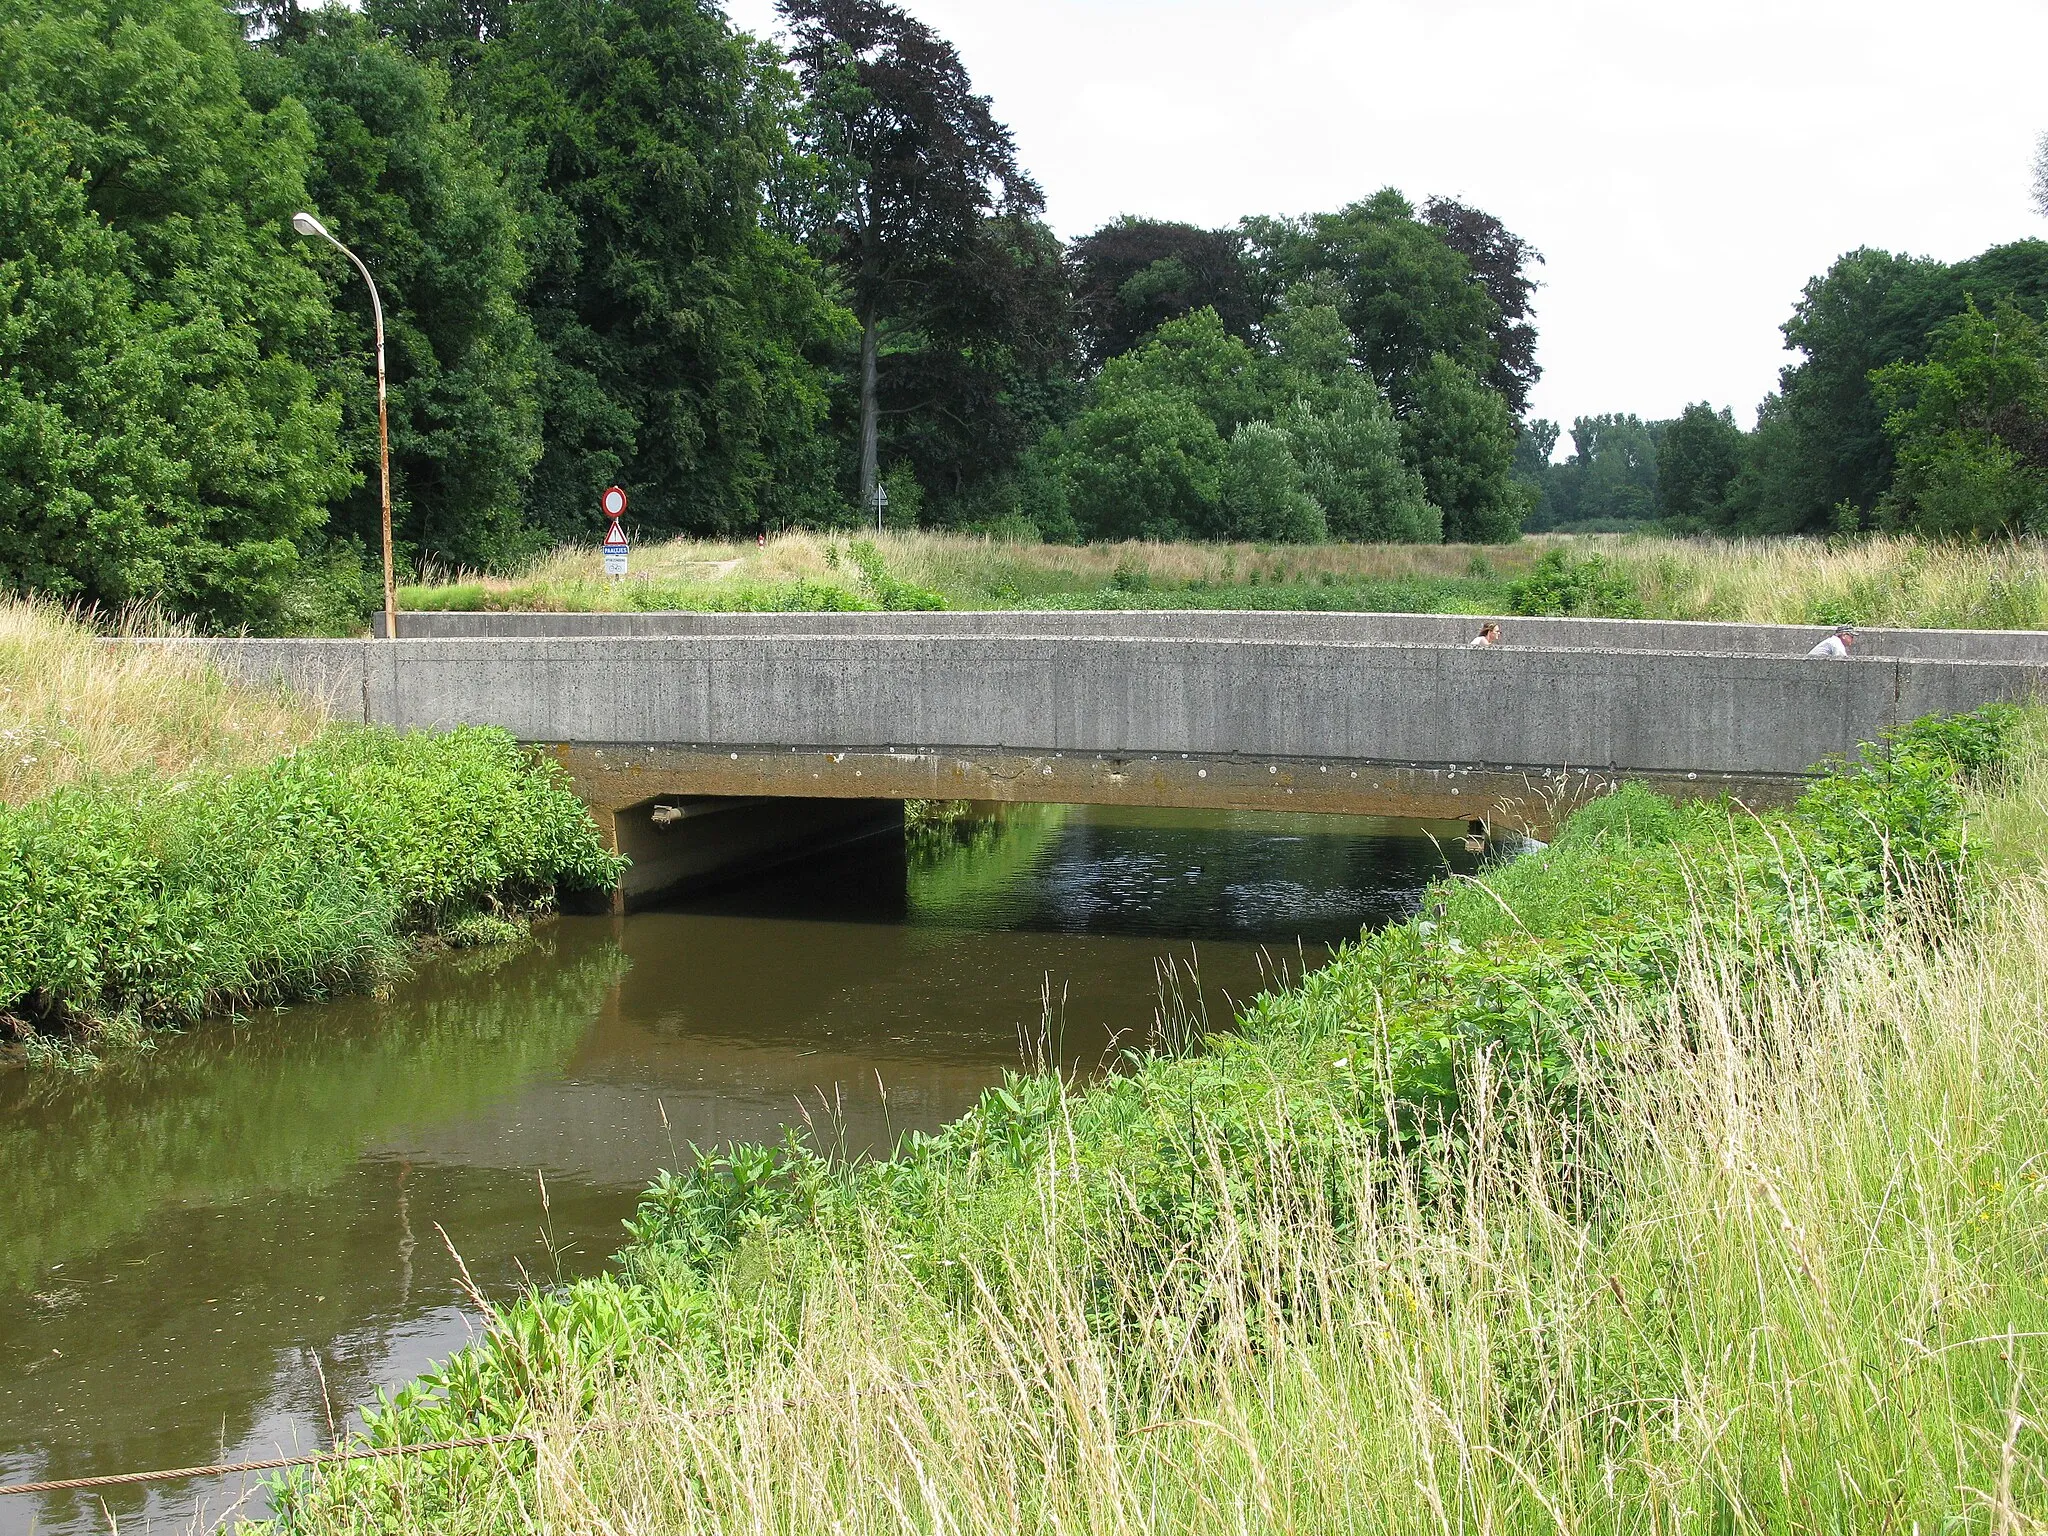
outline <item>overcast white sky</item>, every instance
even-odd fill
[[[1544,252],[1536,413],[1560,420],[1609,410],[1669,417],[1694,399],[1732,406],[1745,426],[1786,358],[1779,333],[1804,280],[1863,243],[1958,260],[1994,243],[2048,233],[2028,198],[2033,142],[2048,125],[2048,4],[2041,0],[1217,0],[907,0],[908,8],[953,41],[1046,192],[1052,226],[1070,239],[1123,212],[1223,226],[1246,214],[1327,210],[1392,184],[1416,199],[1450,193],[1494,213]],[[772,0],[729,0],[735,22],[759,33],[775,30]]]

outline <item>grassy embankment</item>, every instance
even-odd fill
[[[757,546],[680,541],[635,549],[630,579],[608,583],[595,549],[562,551],[509,578],[458,578],[404,588],[401,605],[411,609],[796,611],[878,608],[1241,608],[1494,614],[1577,611],[1657,618],[1932,627],[2048,628],[2048,545],[1939,546],[1908,539],[1873,539],[1835,546],[1806,540],[1701,540],[1534,537],[1511,546],[1032,545],[933,533],[904,533],[872,538],[789,533]],[[1608,563],[1607,581],[1528,582],[1540,560],[1560,554],[1574,567],[1596,555]]]
[[[554,774],[501,733],[469,730],[436,737],[331,725],[306,701],[233,686],[207,665],[168,651],[111,648],[55,608],[10,601],[0,606],[0,1038],[24,1039],[32,1056],[90,1059],[73,1048],[142,1041],[151,1026],[183,1024],[211,1012],[309,997],[385,975],[411,941],[433,933],[457,943],[511,935],[516,914],[548,904],[557,885],[605,884],[614,870],[586,813]]]
[[[1421,917],[1362,942],[1198,1051],[1135,1058],[1126,1077],[1084,1091],[1018,1076],[938,1137],[912,1138],[891,1163],[834,1167],[799,1143],[710,1157],[649,1191],[618,1274],[531,1298],[495,1319],[488,1339],[373,1417],[368,1439],[383,1445],[518,1428],[515,1445],[360,1465],[295,1487],[282,1524],[304,1534],[375,1530],[1709,1531],[2038,1530],[2048,1506],[2048,1293],[2040,1280],[2048,1245],[2048,889],[2038,871],[2048,772],[2038,744],[2011,756],[2008,713],[1917,730],[1819,785],[1796,811],[1761,820],[1627,791],[1578,813],[1549,851],[1434,889]]]

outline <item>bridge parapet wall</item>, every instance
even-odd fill
[[[1545,769],[1594,768],[1609,774],[1791,776],[1913,717],[2035,695],[2048,665],[1902,658],[1823,662],[1797,657],[1630,651],[1111,637],[862,635],[682,636],[622,639],[156,642],[205,645],[229,670],[251,681],[277,680],[326,698],[340,716],[413,728],[494,723],[531,742],[819,750],[960,749],[1110,755],[1183,754]]]

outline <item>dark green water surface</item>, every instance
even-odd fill
[[[1474,863],[1450,828],[1341,818],[1053,807],[972,823],[907,850],[892,840],[656,913],[549,921],[522,948],[430,959],[382,998],[352,998],[203,1027],[86,1079],[0,1068],[0,1484],[235,1461],[325,1448],[353,1405],[416,1374],[476,1333],[451,1246],[487,1294],[602,1267],[643,1184],[698,1145],[774,1137],[804,1117],[855,1151],[883,1152],[902,1131],[938,1127],[1031,1049],[1088,1072],[1153,1029],[1163,967],[1175,967],[1184,1003],[1220,1022],[1269,975],[1322,961],[1329,945],[1409,911],[1429,877]],[[0,1534],[205,1530],[226,1516],[262,1514],[260,1478],[215,1476],[105,1493],[0,1497]]]

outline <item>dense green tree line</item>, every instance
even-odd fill
[[[780,0],[787,31],[774,45],[737,33],[714,0],[366,0],[364,10],[260,0],[0,0],[0,582],[105,604],[154,599],[215,626],[331,625],[361,613],[378,510],[368,294],[340,253],[290,234],[292,212],[315,210],[378,274],[388,321],[395,521],[402,562],[501,569],[555,543],[592,537],[601,488],[624,484],[641,534],[721,534],[866,521],[886,489],[888,521],[1078,537],[1503,540],[1523,529],[1665,526],[1681,531],[1828,533],[1878,528],[1976,537],[2048,528],[2048,242],[2019,242],[1956,265],[1860,249],[1809,284],[1783,332],[1798,355],[1750,431],[1704,403],[1667,422],[1597,415],[1560,426],[1524,420],[1535,364],[1533,248],[1480,209],[1383,190],[1336,211],[1210,229],[1127,216],[1062,247],[1006,130],[946,39],[886,0]]]
[[[1535,500],[1527,529],[1619,527],[1657,521],[1673,531],[1777,535],[1904,531],[1939,537],[1986,537],[2048,532],[2048,348],[2041,326],[2048,309],[2048,242],[2028,239],[1952,264],[1864,248],[1848,254],[1807,285],[1783,333],[1798,357],[1763,403],[1754,430],[1739,429],[1731,412],[1698,403],[1668,423],[1609,416],[1579,418],[1570,428],[1571,454],[1553,463],[1560,429],[1545,420],[1527,423],[1517,444],[1517,471]]]
[[[314,210],[377,274],[387,319],[395,525],[402,562],[498,568],[592,531],[601,488],[624,484],[640,532],[722,534],[863,520],[885,486],[891,519],[1081,536],[1512,538],[1530,495],[1509,470],[1533,364],[1531,249],[1480,210],[1383,192],[1334,213],[1214,230],[1125,218],[1063,249],[1004,128],[942,36],[883,0],[782,0],[788,52],[736,32],[714,0],[368,0],[363,10],[271,0],[0,0],[0,581],[104,604],[152,598],[217,626],[331,623],[361,609],[379,509],[368,293],[340,253],[290,234],[292,213]]]

